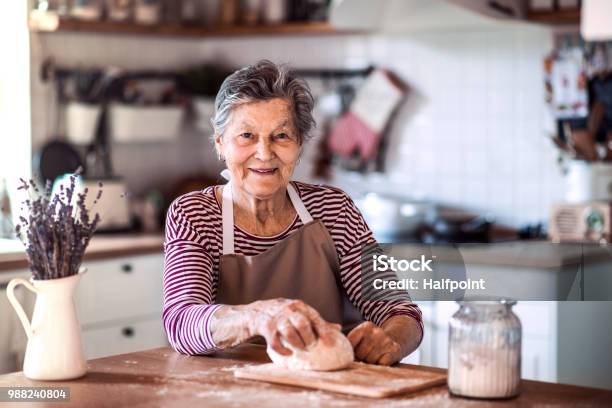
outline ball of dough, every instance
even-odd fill
[[[277,353],[269,347],[266,349],[269,356],[274,363],[289,369],[300,370],[329,371],[337,370],[347,367],[354,359],[354,354],[352,346],[346,337],[339,331],[334,330],[332,335],[333,337],[333,344],[329,346],[318,340],[306,350],[295,349],[289,345],[285,345],[293,352],[288,357]]]

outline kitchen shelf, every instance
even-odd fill
[[[172,24],[145,25],[132,23],[123,23],[103,21],[86,21],[71,19],[61,19],[54,16],[47,16],[30,17],[29,26],[31,31],[45,33],[70,32],[133,35],[180,37],[193,37],[197,38],[206,37],[247,36],[278,35],[329,35],[354,34],[360,32],[355,30],[351,31],[334,29],[328,22],[287,23],[275,25],[240,26],[218,27],[213,28]]]
[[[570,10],[547,11],[546,12],[536,11],[529,11],[527,14],[527,20],[540,23],[554,25],[564,25],[569,24],[576,25],[580,23],[580,16],[581,14],[579,9],[574,9]]]

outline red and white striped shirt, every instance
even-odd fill
[[[222,254],[222,227],[221,206],[214,195],[214,186],[187,194],[175,199],[167,212],[165,238],[165,262],[163,282],[163,320],[170,344],[177,352],[193,355],[209,353],[217,349],[210,331],[210,318],[220,305],[215,303],[219,270],[219,261]],[[365,319],[379,325],[391,316],[404,315],[414,318],[423,327],[420,308],[411,302],[407,294],[399,301],[373,301],[362,298],[360,256],[363,247],[376,242],[366,222],[350,197],[341,190],[334,187],[296,182],[292,182],[305,206],[314,219],[320,219],[331,234],[339,258],[341,282],[350,300],[361,312]],[[284,231],[274,236],[263,237],[253,235],[234,225],[235,253],[250,256],[259,254],[287,237],[303,225],[296,213],[295,219]]]

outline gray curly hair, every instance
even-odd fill
[[[293,113],[293,122],[297,130],[300,144],[310,139],[310,131],[316,126],[312,113],[314,102],[309,86],[305,81],[292,75],[286,65],[278,65],[268,60],[261,60],[256,63],[237,70],[226,78],[222,84],[215,99],[215,112],[211,122],[216,135],[222,135],[230,120],[232,109],[244,103],[275,98],[283,98],[291,104]]]

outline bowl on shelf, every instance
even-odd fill
[[[174,140],[179,134],[182,123],[184,110],[182,106],[139,106],[123,104],[112,104],[110,107],[110,128],[112,137],[114,141],[127,143],[134,142],[165,142]]]

